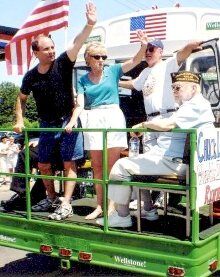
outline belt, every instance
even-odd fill
[[[177,111],[178,109],[179,108],[175,108],[171,109],[167,109],[163,111],[165,112],[161,112],[157,111],[159,112],[154,112],[146,115],[148,116],[146,117],[152,117],[164,114]]]
[[[118,109],[119,105],[117,104],[105,104],[107,105],[102,105],[91,107],[86,107],[83,109],[87,110],[100,109],[107,109],[117,107]]]

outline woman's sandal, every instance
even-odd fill
[[[85,217],[86,220],[93,220],[101,216],[102,216],[102,210],[101,210],[97,208],[94,210],[94,211]]]

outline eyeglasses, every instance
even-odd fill
[[[148,52],[153,53],[155,49],[155,47],[153,46],[149,46],[151,47],[147,47],[146,52],[150,51]]]
[[[100,60],[102,57],[102,60],[106,60],[107,59],[107,55],[92,55],[90,56],[97,60]]]
[[[183,86],[177,85],[172,85],[172,90],[175,91],[179,92],[182,87]]]

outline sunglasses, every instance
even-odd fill
[[[107,55],[92,55],[90,56],[97,60],[100,60],[102,57],[102,60],[106,60],[107,59]]]
[[[155,47],[153,46],[149,46],[151,47],[147,47],[146,52],[148,52],[153,53],[155,49]]]
[[[172,85],[172,90],[175,91],[179,92],[182,87],[183,86],[177,85]]]

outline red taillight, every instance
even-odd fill
[[[216,260],[212,261],[209,265],[209,270],[211,271],[215,271],[217,269],[218,265],[218,261]]]
[[[78,255],[78,259],[81,261],[91,261],[92,259],[92,253],[88,253],[86,252],[80,251]]]
[[[220,201],[217,201],[213,203],[213,217],[220,219]]]
[[[69,249],[64,248],[60,248],[59,251],[59,255],[63,257],[71,257],[72,253],[73,252]]]
[[[40,251],[43,253],[48,253],[46,254],[52,253],[53,249],[53,247],[49,245],[41,245],[40,247]]]
[[[185,270],[182,268],[170,266],[168,269],[168,275],[170,276],[177,277],[181,277],[185,276]]]

